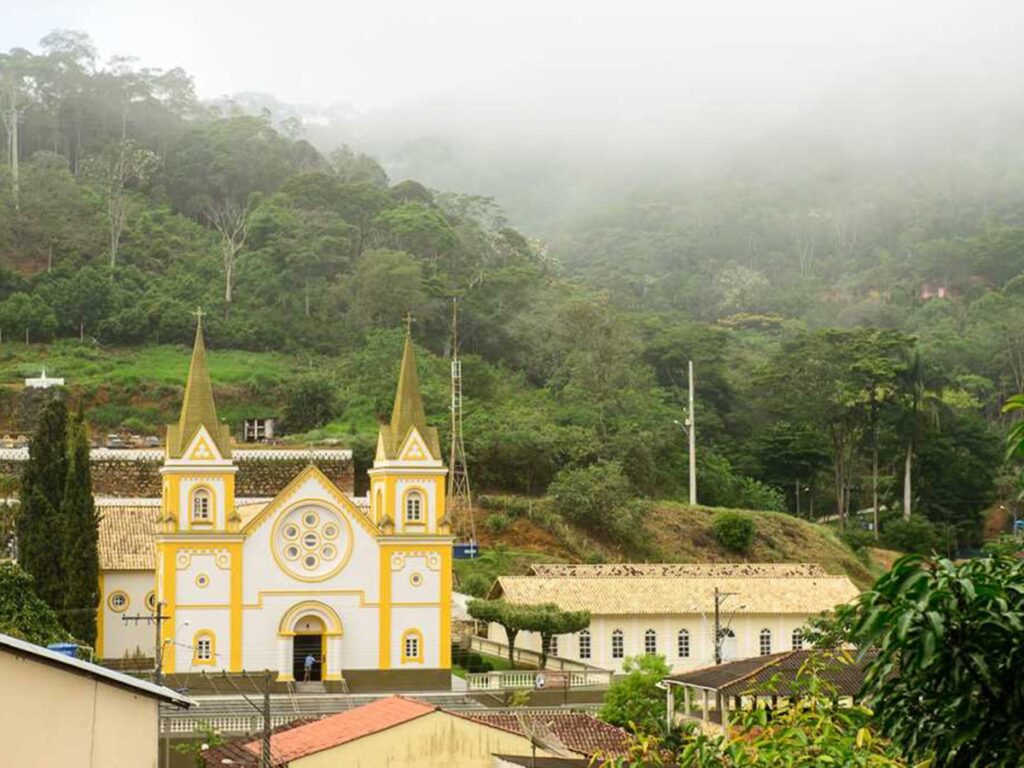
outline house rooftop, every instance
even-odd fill
[[[69,673],[90,677],[99,682],[129,690],[134,693],[146,696],[184,708],[195,706],[195,701],[170,689],[63,654],[4,634],[0,634],[0,650],[16,655],[24,656],[36,662],[51,665]]]
[[[782,696],[798,695],[800,686],[796,684],[801,672],[813,671],[839,696],[857,696],[863,683],[866,667],[876,656],[870,652],[858,657],[855,651],[798,650],[733,661],[668,677],[664,682],[669,685],[679,685],[716,691],[729,696],[741,696],[755,691]]]
[[[827,575],[819,567],[802,564],[645,565],[622,564],[615,566],[535,567],[534,572],[541,575],[500,577],[489,595],[517,604],[553,603],[565,610],[585,610],[597,615],[683,615],[706,614],[715,610],[715,588],[721,592],[732,593],[728,605],[729,612],[745,615],[786,614],[803,615],[820,613],[855,599],[860,593],[848,577]]]

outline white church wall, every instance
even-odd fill
[[[191,604],[222,604],[226,605],[230,603],[230,582],[231,576],[230,559],[226,552],[201,552],[189,553],[187,567],[178,569],[177,577],[176,601],[179,606]],[[183,553],[179,553],[180,559]]]
[[[440,556],[432,553],[429,557],[425,554],[413,555],[403,555],[400,561],[401,567],[396,570],[394,558],[392,564],[392,580],[391,593],[392,603],[439,603],[441,591]]]
[[[184,607],[179,604],[175,611],[176,638],[174,660],[174,671],[178,673],[199,672],[206,670],[228,670],[230,663],[230,611],[227,607],[219,608],[210,608]],[[195,664],[193,660],[194,654],[194,644],[198,634],[203,631],[210,631],[214,637],[214,661],[213,665]],[[186,620],[190,625],[185,626]]]
[[[435,668],[440,665],[439,630],[439,614],[436,607],[393,606],[391,618],[391,664],[393,669],[399,669],[420,667],[425,668]],[[420,630],[423,644],[423,660],[421,664],[402,662],[402,638],[407,630]]]
[[[141,570],[136,571],[104,571],[103,576],[103,593],[101,597],[101,613],[103,642],[102,653],[103,658],[123,658],[126,653],[133,654],[138,650],[145,656],[152,658],[155,652],[155,626],[147,621],[125,622],[121,617],[140,614],[147,615],[153,614],[146,602],[147,595],[155,592],[155,571]],[[110,606],[110,596],[119,591],[128,595],[128,605],[122,612],[114,611]]]

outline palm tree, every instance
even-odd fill
[[[906,412],[906,427],[907,441],[904,462],[903,501],[903,520],[909,520],[912,512],[912,471],[914,455],[922,429],[929,424],[937,428],[941,422],[941,418],[949,409],[942,399],[941,393],[947,382],[938,370],[927,370],[921,359],[918,351],[914,350],[905,373],[904,391],[909,395],[909,406]]]

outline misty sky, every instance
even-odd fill
[[[200,95],[207,98],[240,91],[264,91],[291,102],[347,102],[364,111],[421,101],[449,105],[455,110],[544,111],[568,121],[650,119],[669,114],[683,103],[707,112],[783,104],[796,108],[825,94],[861,90],[874,84],[927,81],[929,88],[970,89],[980,82],[1017,77],[1024,69],[1017,34],[1024,20],[1024,3],[1019,0],[837,2],[833,0],[726,0],[655,2],[648,0],[516,0],[412,0],[334,1],[182,0],[143,3],[138,0],[36,0],[13,7],[13,0],[5,0],[0,26],[0,48],[37,47],[37,40],[54,28],[76,28],[89,32],[105,58],[115,53],[136,56],[142,64],[159,67],[182,66],[195,77]]]

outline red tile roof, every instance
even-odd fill
[[[438,707],[398,696],[392,696],[271,736],[271,754],[275,766],[376,733],[436,711]],[[245,745],[247,750],[260,754],[260,740],[254,740]]]
[[[590,757],[598,752],[608,757],[625,755],[628,734],[625,730],[601,721],[589,714],[576,712],[550,712],[542,714],[523,714],[539,726],[536,730],[548,730],[571,751]],[[520,735],[525,735],[520,720],[520,716],[513,712],[468,711],[453,713],[474,721]]]
[[[255,751],[250,750],[247,745],[254,743],[249,736],[228,741],[218,746],[205,750],[200,754],[209,768],[221,768],[225,763],[225,759],[230,759],[231,765],[235,765],[241,768],[259,768],[260,758],[260,742],[255,742]],[[272,729],[271,733],[272,739],[276,734],[318,721],[320,717],[307,717],[298,719]]]

